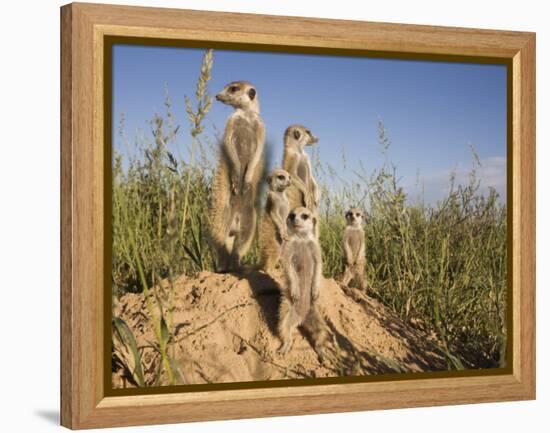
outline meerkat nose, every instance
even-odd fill
[[[217,94],[215,97],[216,100],[221,101],[222,101],[222,97],[221,94]]]

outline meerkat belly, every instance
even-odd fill
[[[289,205],[287,200],[283,200],[278,210],[278,214],[282,221],[286,221],[287,217],[289,213]]]
[[[294,255],[300,259],[294,259],[294,265],[298,279],[300,294],[299,300],[295,307],[296,307],[296,311],[300,317],[305,318],[310,308],[311,302],[311,289],[314,277],[314,258],[313,253],[306,243],[300,243],[298,247],[298,255]]]
[[[239,156],[240,161],[243,166],[247,165],[251,160],[256,149],[257,141],[256,124],[243,118],[240,118],[235,121],[235,131],[232,138],[236,151]]]
[[[358,233],[350,237],[349,244],[351,248],[352,253],[355,255],[359,252],[360,246],[361,245],[360,234]]]
[[[309,172],[309,167],[305,158],[302,158],[297,168],[297,174],[300,179],[307,185],[309,182],[310,173]]]

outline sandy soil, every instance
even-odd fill
[[[173,282],[173,311],[165,314],[175,330],[173,352],[174,364],[179,369],[178,383],[211,383],[320,377],[442,370],[446,368],[444,358],[431,342],[428,336],[406,324],[378,302],[355,289],[342,286],[333,280],[324,280],[320,298],[320,310],[330,335],[324,359],[320,359],[310,345],[307,334],[297,333],[291,352],[283,357],[276,352],[280,344],[277,333],[280,276],[271,277],[261,272],[254,271],[244,275],[218,274],[203,272],[195,278],[183,276]],[[156,339],[148,318],[144,294],[125,294],[115,305],[114,314],[126,322],[134,334],[142,355],[145,379],[148,385],[155,385],[159,369],[160,356],[154,347]],[[113,373],[114,387],[132,386],[122,369]],[[159,299],[166,309],[170,303],[167,285]],[[157,300],[151,297],[158,318]],[[163,374],[159,384],[166,384],[166,378]]]

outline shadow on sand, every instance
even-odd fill
[[[242,274],[238,276],[247,280],[252,290],[253,296],[258,303],[261,309],[263,317],[267,324],[269,329],[273,336],[277,336],[278,313],[280,298],[280,287],[276,280],[269,275],[260,271],[254,270]]]

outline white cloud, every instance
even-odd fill
[[[469,181],[469,176],[473,165],[467,166],[460,164],[453,168],[426,175],[420,174],[417,181],[413,182],[404,182],[404,186],[410,197],[413,201],[421,198],[423,193],[426,202],[432,203],[445,197],[449,191],[450,183],[450,176],[453,171],[455,175],[455,185],[468,185]],[[501,202],[506,200],[506,156],[492,156],[480,160],[480,166],[476,168],[478,180],[480,181],[480,191],[487,192],[491,186],[498,192]]]

